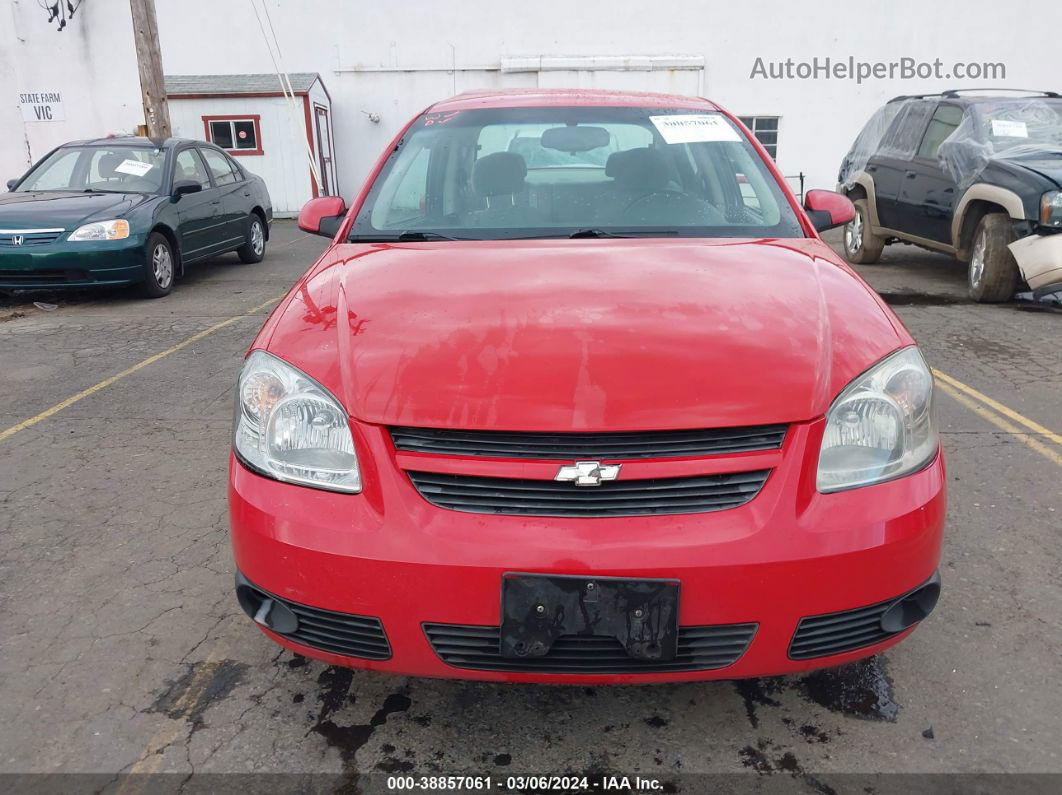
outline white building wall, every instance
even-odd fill
[[[259,115],[262,156],[241,155],[235,158],[245,169],[263,178],[269,190],[275,213],[286,215],[295,214],[312,195],[310,176],[305,143],[306,138],[303,99],[296,96],[296,108],[293,113],[288,100],[282,97],[250,97],[186,99],[174,98],[170,100],[171,124],[174,136],[199,140],[206,140],[203,116],[239,115]]]
[[[704,57],[704,93],[736,113],[781,116],[778,162],[785,174],[808,173],[808,187],[833,187],[840,160],[865,120],[877,106],[894,95],[985,85],[1050,88],[1056,74],[1057,32],[1062,21],[1062,5],[1033,0],[1011,0],[1003,22],[995,0],[956,4],[905,0],[875,4],[828,0],[799,6],[783,0],[747,0],[739,3],[663,0],[647,5],[626,0],[541,0],[531,5],[493,0],[396,0],[386,3],[338,3],[331,0],[254,0],[268,9],[287,70],[321,72],[331,94],[342,193],[350,198],[387,141],[408,117],[433,101],[472,87],[538,85],[539,74],[496,72],[502,57],[552,55],[680,55]],[[175,74],[273,71],[269,55],[255,22],[244,7],[207,0],[156,0],[166,72]],[[851,57],[867,61],[890,61],[906,55],[921,60],[1006,62],[1006,80],[879,80],[863,83],[833,79],[770,81],[749,77],[757,57],[774,60]],[[595,86],[633,87],[631,73],[594,73]],[[239,47],[230,46],[233,29],[244,31]],[[205,27],[201,21],[221,15],[232,18]]]
[[[138,124],[144,122],[129,0],[93,0],[81,3],[63,31],[57,31],[58,22],[47,22],[47,14],[36,0],[1,0],[0,5],[0,184],[21,175],[31,164],[59,144],[76,139],[135,132]],[[24,122],[18,102],[19,92],[61,92],[65,121]]]

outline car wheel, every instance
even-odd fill
[[[847,260],[854,264],[870,264],[878,262],[882,253],[885,243],[884,239],[873,232],[871,228],[868,199],[858,199],[853,202],[855,209],[855,216],[844,228],[844,249]]]
[[[976,229],[968,272],[970,296],[976,301],[985,303],[1007,301],[1014,295],[1021,280],[1017,264],[1008,246],[1016,237],[1009,216],[1000,212],[983,216]]]
[[[173,289],[176,271],[176,261],[172,247],[166,237],[156,232],[149,236],[146,248],[145,277],[142,287],[142,291],[147,298],[158,298],[169,294]]]
[[[247,219],[246,226],[245,243],[236,251],[242,263],[259,263],[264,257],[266,242],[265,226],[260,216],[253,212]]]

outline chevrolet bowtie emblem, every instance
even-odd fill
[[[605,481],[612,481],[618,479],[621,465],[603,465],[595,461],[583,461],[567,466],[562,466],[555,478],[556,481],[565,482],[572,482],[577,486],[599,486]]]

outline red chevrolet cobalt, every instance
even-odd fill
[[[937,570],[945,511],[945,474],[932,412],[933,377],[907,329],[817,234],[853,218],[849,200],[825,191],[809,191],[801,208],[763,148],[733,116],[707,100],[648,94],[537,91],[465,94],[433,106],[411,121],[388,147],[349,212],[340,198],[313,199],[303,210],[298,225],[334,241],[273,312],[251,347],[239,378],[229,493],[239,603],[270,638],[292,651],[333,664],[419,676],[555,683],[638,683],[761,676],[830,666],[874,654],[900,641],[934,608],[940,588]]]

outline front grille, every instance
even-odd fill
[[[29,247],[51,243],[55,241],[63,234],[63,230],[49,230],[51,231],[33,232],[28,232],[8,231],[0,232],[0,247],[22,248]],[[21,237],[22,241],[17,247],[14,241],[16,237]]]
[[[396,448],[403,451],[443,454],[459,456],[485,456],[509,458],[618,460],[644,458],[686,456],[692,457],[777,449],[781,447],[787,428],[785,424],[701,430],[600,433],[554,433],[478,431],[392,427],[390,433]]]
[[[767,478],[769,469],[749,472],[676,478],[608,481],[594,487],[578,487],[569,482],[472,476],[411,471],[407,473],[420,494],[434,505],[451,510],[475,513],[572,517],[603,517],[699,513],[729,509],[745,504],[759,492]]]
[[[391,648],[380,619],[332,611],[306,606],[269,594],[238,576],[237,583],[237,593],[241,604],[249,615],[254,615],[263,600],[271,599],[284,605],[294,613],[298,620],[298,627],[294,632],[277,634],[306,646],[341,655],[374,660],[383,660],[391,658]]]
[[[642,660],[629,657],[622,645],[615,637],[570,635],[560,637],[544,657],[516,658],[503,657],[500,652],[500,628],[496,626],[474,626],[439,624],[424,624],[424,630],[436,654],[447,664],[459,668],[489,671],[589,674],[652,673],[681,672],[718,669],[733,664],[745,653],[758,627],[756,623],[679,628],[677,656],[669,661]]]
[[[834,613],[802,618],[791,642],[789,653],[790,659],[805,659],[839,654],[881,642],[896,634],[881,629],[881,618],[888,608],[895,603],[896,599],[867,607]]]

